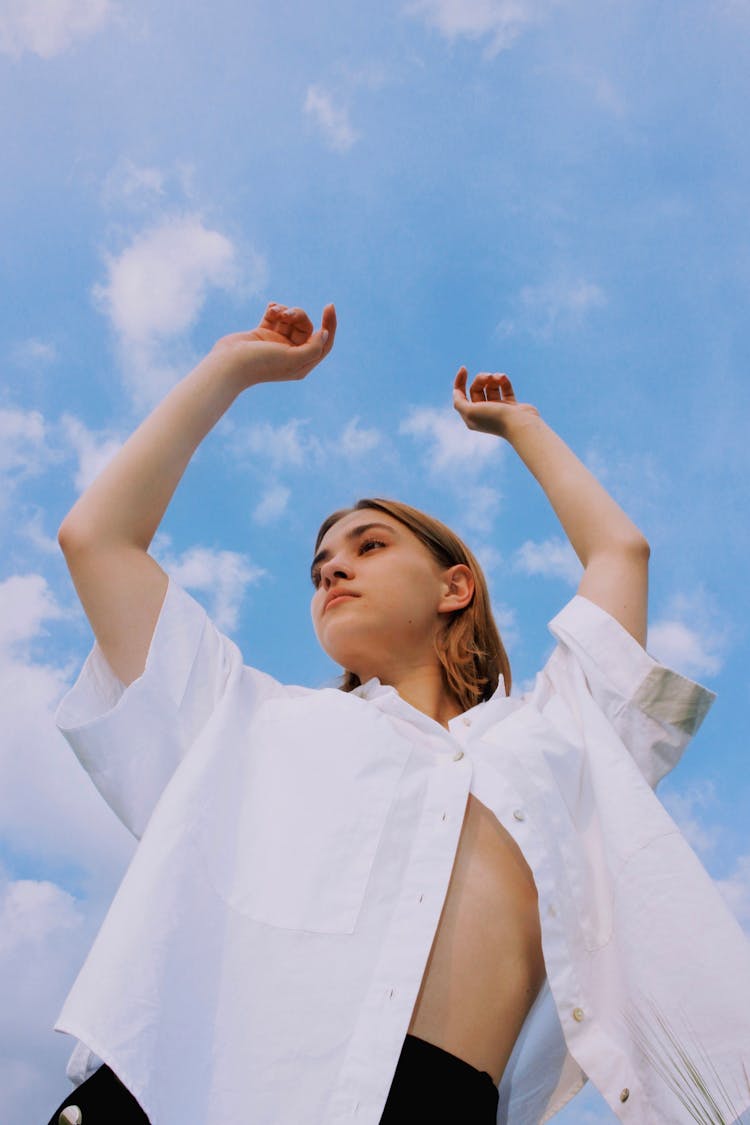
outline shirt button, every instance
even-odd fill
[[[547,911],[548,915],[553,917],[557,917],[557,909],[554,904],[550,904]]]
[[[469,716],[463,715],[462,720],[463,725],[467,726],[467,727],[471,726],[472,720]]]
[[[83,1120],[80,1108],[76,1105],[69,1105],[59,1114],[58,1125],[81,1125]]]
[[[453,760],[458,761],[462,759],[464,755],[464,751],[459,749],[453,755]]]
[[[522,822],[525,818],[525,813],[523,809],[514,809],[513,812],[513,817],[517,820]]]
[[[629,1093],[630,1093],[628,1088],[624,1088],[620,1094],[620,1101],[623,1102],[627,1101],[629,1097]]]
[[[573,1011],[573,1017],[577,1022],[581,1022],[584,1018],[584,1012],[582,1008],[576,1007]]]

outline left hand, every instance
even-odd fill
[[[466,389],[468,373],[466,367],[462,366],[457,373],[454,384],[453,399],[454,406],[469,429],[493,434],[509,439],[514,428],[519,425],[524,425],[540,415],[533,405],[517,402],[510,379],[505,374],[493,373],[480,373],[473,380],[467,397]]]

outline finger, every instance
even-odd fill
[[[503,401],[514,403],[516,402],[516,398],[511,381],[507,375],[501,374],[499,377],[499,383],[502,391]]]
[[[334,303],[327,304],[323,311],[321,325],[321,332],[325,330],[328,334],[328,338],[323,347],[323,356],[327,355],[332,350],[337,327],[337,318]]]
[[[483,402],[487,399],[485,393],[488,384],[493,378],[492,374],[488,373],[479,373],[472,382],[470,389],[470,397],[472,402]]]
[[[275,321],[279,319],[287,309],[287,306],[279,304],[275,302],[269,302],[266,307],[264,314],[264,319],[269,319]]]
[[[303,309],[295,308],[287,308],[283,314],[283,318],[284,322],[290,325],[295,333],[301,332],[305,334],[305,338],[309,337],[315,329],[312,322]]]
[[[494,402],[501,402],[502,400],[500,385],[501,376],[497,374],[493,374],[488,377],[485,389],[486,397],[487,401]]]
[[[306,342],[294,348],[290,356],[295,371],[299,377],[303,377],[327,355],[327,346],[330,340],[326,329],[322,328],[312,334]]]
[[[468,372],[466,366],[461,366],[455,377],[454,384],[454,392],[456,392],[465,399],[466,397],[466,388]]]

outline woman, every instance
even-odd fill
[[[453,403],[468,427],[507,439],[544,489],[585,569],[576,596],[550,625],[558,645],[529,694],[511,699],[509,670],[477,561],[448,528],[402,503],[370,499],[332,515],[321,527],[312,562],[314,628],[324,650],[345,669],[344,691],[287,686],[244,664],[237,649],[146,552],[196,446],[240,394],[257,383],[302,379],[330,352],[336,332],[335,309],[327,305],[318,332],[302,310],[270,304],[257,330],[225,337],[151,414],[67,515],[58,537],[97,642],[57,721],[100,791],[141,843],[57,1025],[79,1039],[68,1073],[78,1085],[65,1103],[69,1120],[177,1121],[383,1125],[417,1120],[523,1124],[547,1119],[591,1077],[618,1116],[641,1122],[682,1121],[682,1102],[640,1051],[629,1023],[653,1003],[683,1030],[696,1022],[725,1085],[742,1073],[739,1043],[748,1042],[747,942],[651,789],[677,761],[712,700],[709,692],[656,664],[645,652],[648,546],[637,528],[531,406],[518,403],[506,375],[456,376]],[[694,910],[717,919],[705,941],[690,922]],[[690,982],[686,1024],[671,1000]],[[704,969],[718,955],[726,975],[718,981]],[[669,910],[653,872],[669,878]]]

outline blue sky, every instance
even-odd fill
[[[211,6],[95,0],[0,0],[0,105],[2,253],[0,260],[0,666],[2,670],[0,768],[0,1079],[8,1120],[41,1120],[66,1088],[63,1070],[70,1043],[49,1030],[131,855],[131,841],[95,793],[52,723],[54,709],[92,641],[55,542],[56,528],[79,492],[158,398],[221,334],[255,325],[268,299],[304,306],[317,322],[325,302],[336,302],[340,329],[331,357],[302,384],[257,388],[238,401],[194,458],[153,546],[154,553],[240,643],[247,660],[288,681],[322,685],[337,671],[317,648],[309,621],[309,557],[316,528],[326,513],[363,495],[397,496],[444,519],[465,537],[484,562],[519,688],[534,675],[551,647],[545,624],[575,591],[578,568],[535,482],[499,441],[466,432],[450,404],[457,366],[510,373],[519,399],[532,402],[595,471],[646,533],[653,547],[649,650],[717,691],[719,699],[683,760],[657,792],[750,933],[750,791],[744,723],[748,690],[748,370],[750,5],[744,0],[618,4],[601,0],[432,0],[374,5],[271,5],[223,0]],[[615,1120],[598,1095],[587,1090],[555,1120],[593,1125]]]

